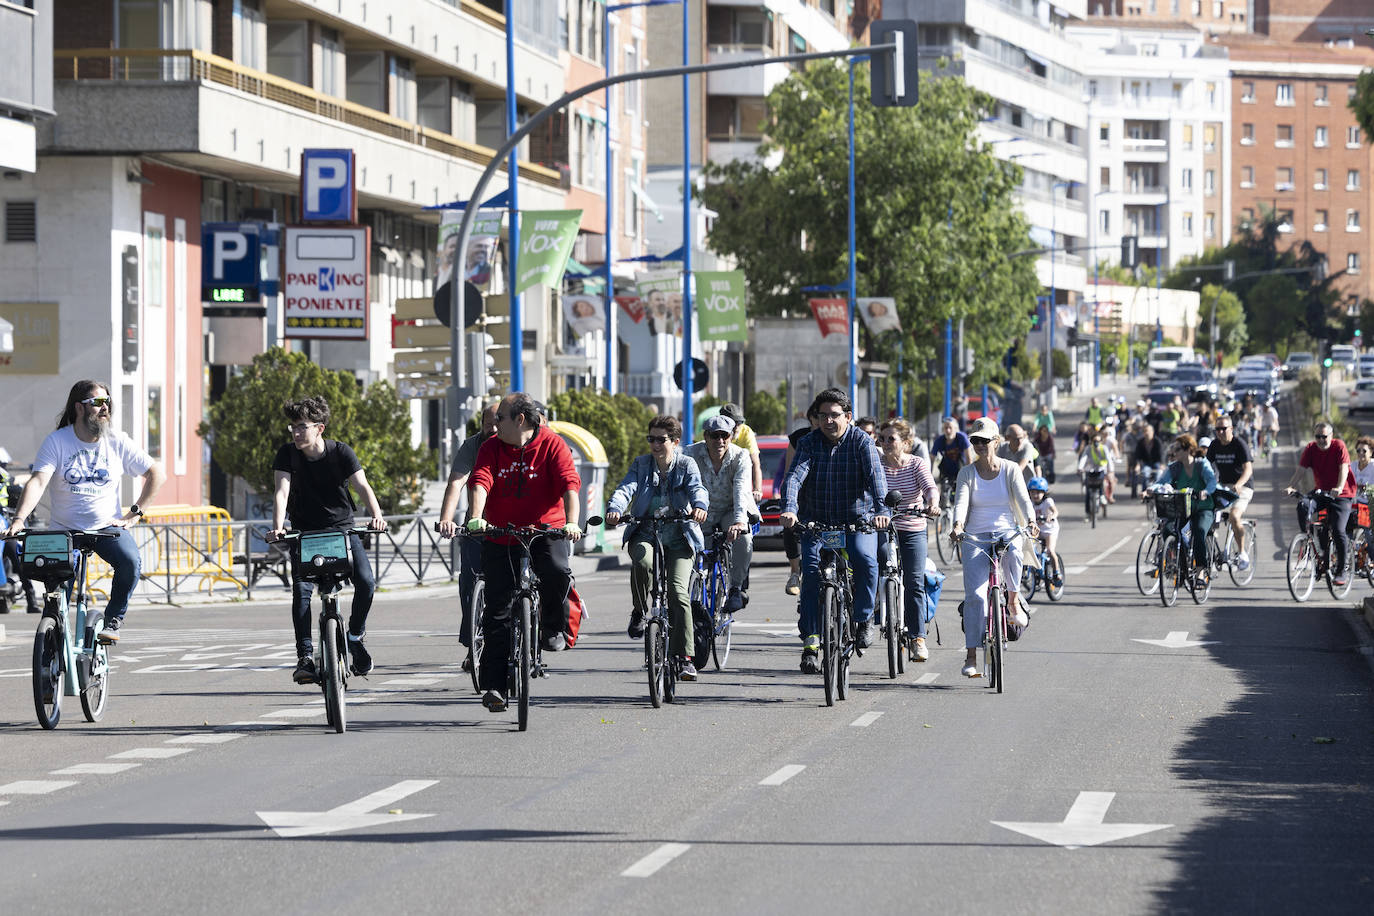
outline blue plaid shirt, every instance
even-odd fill
[[[814,430],[801,439],[783,483],[782,496],[783,512],[796,513],[801,521],[831,525],[852,524],[879,515],[890,515],[890,510],[882,504],[888,489],[877,446],[867,434],[852,424],[838,442],[831,444],[821,430]],[[807,483],[798,506],[803,481]]]

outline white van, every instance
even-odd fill
[[[1332,345],[1329,354],[1335,367],[1343,369],[1348,375],[1355,376],[1357,369],[1358,350],[1353,346],[1347,345]]]
[[[1150,351],[1147,363],[1148,380],[1152,385],[1167,378],[1176,366],[1182,363],[1189,363],[1198,362],[1197,354],[1192,347],[1159,347]]]

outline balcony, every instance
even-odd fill
[[[1126,205],[1137,205],[1150,206],[1168,203],[1169,188],[1165,186],[1141,183],[1128,182],[1122,192],[1122,202]]]
[[[1122,144],[1123,157],[1126,161],[1137,162],[1166,162],[1168,155],[1168,141],[1164,139],[1150,138],[1126,138]]]
[[[766,64],[762,66],[707,74],[707,93],[711,95],[739,96],[763,98],[777,85],[786,80],[791,71],[786,63]],[[732,44],[728,45],[714,45],[710,47],[709,62],[716,63],[751,60],[765,60],[773,56],[770,50],[764,46]]]

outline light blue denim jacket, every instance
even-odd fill
[[[605,511],[638,516],[647,513],[660,477],[656,462],[650,453],[635,458],[625,476],[608,501]],[[675,512],[692,508],[709,509],[709,496],[701,480],[696,462],[679,449],[666,473],[663,489],[667,505]],[[683,534],[695,553],[704,549],[704,540],[699,525],[692,519],[681,522]],[[627,527],[623,544],[630,542],[640,525],[632,524]]]

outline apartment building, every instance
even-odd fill
[[[24,304],[31,328],[46,328],[29,369],[6,379],[10,408],[6,447],[21,460],[31,457],[72,379],[95,376],[111,383],[123,429],[164,462],[170,474],[163,501],[199,504],[225,494],[212,482],[195,425],[231,370],[282,337],[279,298],[265,297],[267,317],[202,317],[200,223],[222,221],[294,222],[297,218],[301,152],[305,147],[349,149],[356,155],[359,220],[372,230],[366,341],[296,341],[318,363],[372,380],[390,373],[392,306],[395,300],[431,294],[438,218],[424,208],[469,198],[477,177],[505,136],[505,85],[513,82],[522,118],[564,92],[568,3],[519,2],[513,80],[506,70],[506,26],[499,0],[392,0],[384,5],[355,0],[58,0],[54,5],[54,119],[39,126],[37,171],[0,181],[4,204],[28,204],[34,215],[33,240],[0,244],[0,285],[5,300]],[[545,144],[536,162],[527,143],[520,166],[521,209],[564,209],[571,197],[585,207],[588,232],[603,230],[595,167],[574,175],[572,156],[591,157],[596,146],[574,142]],[[534,290],[525,296],[525,335],[519,346],[529,390],[542,398],[550,385],[548,358],[560,329],[552,294]],[[435,445],[445,425],[435,400],[413,404],[425,440]]]
[[[1253,32],[1275,41],[1351,48],[1368,43],[1363,31],[1374,26],[1374,7],[1366,0],[1253,0],[1255,8]]]
[[[53,23],[52,0],[4,0],[0,5],[0,58],[7,62],[0,70],[0,174],[11,171],[32,173],[36,167],[36,126],[39,121],[52,116],[52,37]],[[15,213],[15,218],[23,221],[23,216]]]
[[[1183,258],[1201,254],[1206,247],[1225,244],[1229,237],[1228,147],[1231,104],[1226,54],[1193,27],[1134,27],[1128,18],[1115,23],[1071,28],[1067,33],[1086,50],[1082,65],[1087,81],[1089,132],[1088,196],[1091,203],[1089,238],[1093,247],[1092,262],[1118,260],[1114,249],[1122,236],[1137,236],[1142,263],[1168,267]]]
[[[1258,15],[1257,10],[1265,8],[1269,0],[1088,0],[1088,16],[1089,20],[1106,19],[1118,19],[1127,25],[1169,22],[1190,25],[1205,33],[1251,32]]]

